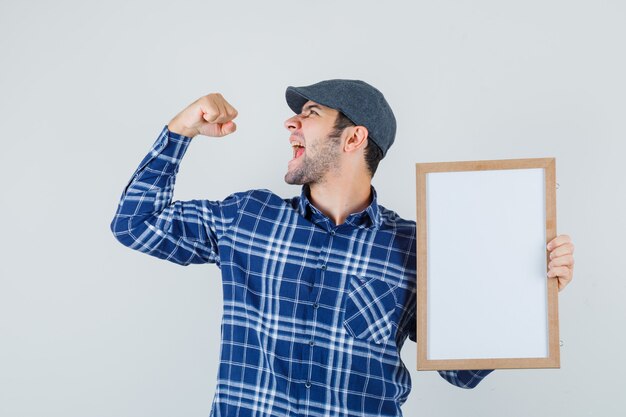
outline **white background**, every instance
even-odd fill
[[[576,245],[575,281],[560,296],[561,370],[497,370],[472,391],[450,386],[435,373],[415,371],[416,344],[408,342],[401,353],[413,378],[413,390],[403,408],[405,416],[611,416],[624,411],[626,284],[624,278],[625,187],[623,183],[626,128],[626,58],[624,52],[626,7],[622,1],[428,1],[414,2],[332,1],[77,1],[3,1],[0,5],[1,230],[0,257],[0,416],[44,416],[83,417],[208,416],[217,372],[221,289],[219,270],[213,265],[182,267],[126,249],[113,238],[109,226],[122,190],[163,126],[178,112],[201,95],[219,91],[239,110],[237,134],[221,139],[199,138],[192,143],[178,177],[175,199],[221,199],[233,192],[262,186],[288,198],[300,189],[282,182],[291,151],[283,121],[292,115],[283,98],[287,85],[306,85],[328,78],[360,78],[378,87],[391,103],[398,121],[397,139],[373,180],[383,205],[415,220],[415,162],[544,157],[557,158],[557,232],[570,234]]]

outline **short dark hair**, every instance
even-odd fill
[[[372,141],[368,139],[368,142],[364,150],[364,154],[366,165],[371,177],[373,177],[376,171],[380,161],[383,157],[382,150]],[[339,111],[333,127],[334,131],[330,136],[339,137],[345,128],[356,125],[346,116],[341,112]]]

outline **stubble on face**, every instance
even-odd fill
[[[327,175],[339,169],[339,159],[340,155],[339,150],[341,143],[341,136],[331,135],[324,138],[320,139],[314,143],[307,144],[306,150],[299,161],[297,167],[290,170],[285,174],[285,182],[293,185],[316,184],[320,184],[327,180]]]

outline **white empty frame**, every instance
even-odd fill
[[[417,304],[418,370],[487,369],[510,368],[559,368],[558,311],[558,290],[556,280],[547,279],[548,252],[546,246],[556,235],[555,160],[551,158],[429,163],[416,163],[417,186],[418,274]]]

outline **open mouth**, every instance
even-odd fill
[[[305,147],[302,145],[298,143],[292,143],[293,153],[293,159],[296,159],[303,155],[305,151]]]

